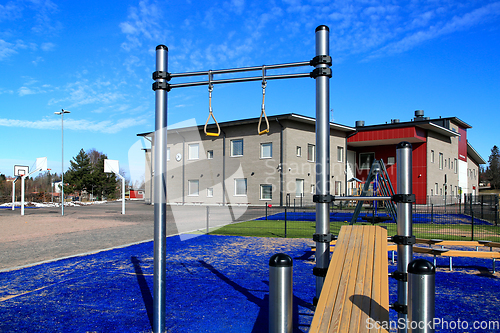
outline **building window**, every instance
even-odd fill
[[[452,159],[448,158],[448,168],[451,169],[452,169],[451,160]]]
[[[213,188],[207,188],[207,197],[213,197]]]
[[[438,183],[435,183],[435,190],[436,196],[438,193],[439,186]]]
[[[443,169],[443,162],[444,160],[443,153],[439,153],[439,169]]]
[[[213,159],[214,155],[214,154],[213,150],[207,150],[207,159]]]
[[[298,146],[296,148],[296,155],[297,157],[301,157],[301,148],[302,147]]]
[[[261,185],[260,186],[260,199],[263,200],[272,200],[272,185],[268,184],[263,184]]]
[[[335,181],[335,195],[341,195],[342,189],[342,182],[340,181]]]
[[[390,165],[394,165],[395,163],[395,157],[388,157],[387,164]]]
[[[458,172],[458,161],[455,157],[454,162],[454,173],[457,174]]]
[[[369,170],[374,160],[375,156],[375,154],[373,153],[360,153],[359,156],[359,161],[360,169],[363,170]]]
[[[260,158],[272,158],[272,143],[262,143],[260,147]]]
[[[315,145],[312,144],[308,144],[308,153],[307,160],[310,162],[315,162]]]
[[[231,140],[231,157],[234,157],[243,156],[243,139],[238,139],[234,140]]]
[[[304,195],[304,179],[296,179],[296,197],[303,197]]]
[[[199,159],[199,144],[197,143],[193,144],[189,144],[188,147],[188,159],[190,160]]]
[[[315,184],[311,184],[311,192],[309,193],[314,194],[315,194]]]
[[[433,163],[434,163],[434,150],[431,150],[430,155],[430,162]]]
[[[168,147],[166,151],[166,156],[168,162],[170,159],[170,148]]]
[[[235,196],[246,196],[247,194],[247,179],[245,178],[241,178],[239,179],[235,179]]]
[[[199,196],[199,180],[188,180],[188,195],[191,196]]]
[[[337,162],[343,162],[344,148],[340,146],[338,146],[337,149]]]

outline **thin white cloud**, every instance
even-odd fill
[[[21,17],[21,12],[22,14],[23,7],[21,3],[17,1],[10,1],[3,5],[0,4],[0,22],[4,20],[13,20],[18,18]]]
[[[461,16],[454,16],[449,21],[439,22],[436,24],[431,26],[425,30],[416,31],[406,36],[400,40],[389,44],[374,52],[369,58],[373,58],[405,52],[429,40],[437,38],[441,36],[450,34],[467,29],[494,19],[500,16],[500,2],[496,2],[474,10]],[[426,14],[429,16],[432,14]]]
[[[52,42],[48,42],[46,43],[42,43],[41,45],[41,49],[44,51],[51,51],[55,48],[55,44],[51,43]]]
[[[126,21],[119,24],[120,29],[126,36],[127,41],[121,44],[122,48],[128,51],[141,47],[143,44],[143,39],[150,40],[159,40],[161,35],[166,32],[164,27],[165,23],[165,19],[162,15],[162,11],[156,2],[151,2],[147,0],[140,0],[138,7],[130,7],[128,16]]]
[[[64,129],[83,131],[98,132],[110,134],[114,134],[126,129],[133,127],[148,124],[147,120],[143,118],[129,118],[113,120],[95,121],[91,121],[83,119],[81,120],[77,120],[69,118],[65,118],[64,123]],[[12,127],[38,129],[60,129],[61,124],[59,119],[45,119],[32,121],[0,118],[0,127]]]

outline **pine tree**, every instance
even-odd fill
[[[69,170],[65,174],[65,183],[70,184],[64,189],[69,193],[80,192],[89,188],[92,179],[91,174],[92,168],[90,163],[90,159],[86,153],[82,148],[75,158],[69,163],[71,164]]]
[[[487,180],[489,181],[492,189],[500,189],[500,153],[499,149],[496,145],[491,149],[491,153],[489,157],[489,165],[485,172]]]

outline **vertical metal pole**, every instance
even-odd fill
[[[412,194],[412,145],[408,142],[402,142],[397,145],[396,153],[397,165],[397,193],[404,195]],[[412,230],[412,204],[408,202],[399,202],[397,205],[397,234],[407,239],[413,235]],[[408,264],[413,260],[413,254],[412,245],[397,244],[397,255],[398,259],[397,264],[397,272],[401,273],[406,277],[408,270]],[[398,289],[397,302],[404,307],[408,305],[408,283],[406,279],[399,279],[397,285]],[[406,322],[407,318],[406,310],[398,312],[398,320]],[[398,327],[398,333],[407,332],[407,327]]]
[[[24,215],[25,196],[25,178],[23,175],[21,178],[21,215]]]
[[[63,217],[64,215],[64,133],[63,124],[64,110],[62,110],[61,113],[61,124],[62,132],[61,130],[62,146],[62,158],[61,163],[62,167],[61,174],[61,213]]]
[[[269,263],[269,333],[291,333],[293,329],[293,261],[291,257],[283,253],[279,253],[271,256]]]
[[[408,269],[409,297],[410,301],[408,305],[408,314],[409,324],[412,333],[418,332],[421,333],[432,333],[435,331],[434,326],[435,304],[435,265],[424,259],[417,259],[410,262]]]
[[[13,182],[12,187],[12,210],[15,210],[15,183],[17,179],[16,178]]]
[[[320,75],[315,78],[316,82],[316,187],[316,195],[325,196],[330,194],[330,146],[329,101],[329,81],[330,77],[326,75]],[[324,274],[328,268],[330,260],[330,241],[316,241],[316,267],[320,274],[316,275],[316,299],[319,299],[325,278]],[[329,202],[316,202],[316,235],[330,235],[329,210]],[[329,28],[324,25],[316,27],[316,56],[329,55]],[[327,68],[328,64],[317,64],[316,69],[323,68]]]
[[[165,287],[166,263],[166,222],[167,208],[166,204],[167,172],[167,158],[166,154],[167,148],[167,89],[156,87],[155,94],[155,134],[154,161],[155,165],[154,174],[154,273],[153,320],[153,332],[158,333],[163,333],[165,329],[166,292]],[[156,71],[168,72],[168,48],[164,45],[158,45],[156,48]],[[156,83],[164,83],[165,79],[156,78]]]
[[[125,179],[123,176],[122,181],[122,213],[124,216],[125,212]]]

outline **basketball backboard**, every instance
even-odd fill
[[[28,175],[29,173],[29,166],[15,165],[14,168],[14,175],[15,177],[20,176]]]
[[[43,157],[41,158],[37,158],[36,161],[36,169],[40,169],[40,171],[46,171],[47,169],[47,157]]]
[[[119,161],[117,160],[104,159],[104,172],[107,173],[114,173],[119,174]]]

